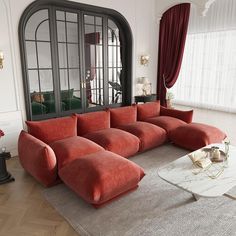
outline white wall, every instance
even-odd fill
[[[0,0],[0,27],[1,31],[0,46],[0,50],[2,50],[4,54],[4,68],[0,72],[0,128],[4,131],[6,135],[0,139],[0,148],[6,146],[7,150],[11,151],[12,155],[16,155],[17,151],[17,138],[22,127],[22,118],[21,111],[22,109],[20,105],[19,93],[22,93],[18,86],[18,80],[19,78],[16,72],[15,49],[16,46],[13,41],[13,31],[11,18],[10,11],[9,2]]]
[[[24,10],[33,0],[0,0],[0,27],[1,31],[0,48],[5,54],[4,69],[0,71],[0,128],[6,132],[6,138],[0,141],[5,140],[5,144],[10,151],[14,154],[16,153],[16,145],[19,132],[22,128],[25,119],[26,119],[24,102],[23,87],[19,46],[18,37],[18,26],[20,18]],[[114,9],[123,14],[128,21],[131,27],[133,35],[133,83],[135,85],[137,78],[145,76],[149,78],[152,84],[154,93],[156,89],[157,61],[159,21],[163,12],[170,7],[181,2],[186,2],[181,0],[128,0],[75,0],[75,1]],[[139,58],[141,54],[146,54],[150,55],[150,64],[146,67],[139,65]],[[208,1],[204,0],[192,0],[187,2],[191,2],[196,3],[201,11],[205,9],[206,2],[211,2],[215,0]],[[133,95],[135,95],[135,86],[133,87]]]

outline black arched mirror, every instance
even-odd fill
[[[113,107],[127,105],[131,103],[132,54],[132,35],[128,23],[120,14],[113,10],[65,1],[51,1],[39,0],[31,4],[25,11],[21,18],[19,29],[23,74],[27,112],[28,120],[35,120],[62,116],[77,112],[79,113],[84,112],[104,109],[106,107]]]

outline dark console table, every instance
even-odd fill
[[[11,156],[10,152],[3,152],[1,153],[0,154],[0,184],[2,184],[10,182],[15,180],[7,170],[6,163],[6,159],[10,159],[11,157]]]
[[[135,103],[137,104],[139,102],[143,102],[144,103],[154,101],[156,100],[156,94],[153,94],[149,95],[143,96],[145,95],[137,96],[133,97],[135,98]]]

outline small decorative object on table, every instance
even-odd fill
[[[194,166],[193,170],[193,174],[198,175],[196,174],[204,173],[209,177],[212,179],[216,179],[217,178],[223,173],[224,169],[224,167],[222,163],[224,162],[225,154],[218,146],[212,146],[210,147],[203,148],[201,149],[193,152],[188,155],[192,161]]]
[[[6,152],[6,147],[1,147],[0,145],[0,184],[2,184],[10,182],[15,180],[7,170],[6,163],[6,159],[10,159],[11,157],[10,152]],[[0,139],[5,135],[3,131],[1,129],[0,132]]]

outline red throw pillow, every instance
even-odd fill
[[[160,101],[158,100],[159,101],[144,103],[146,104],[141,104],[137,105],[137,117],[139,121],[144,121],[149,118],[155,117],[160,115]]]
[[[193,114],[193,110],[185,111],[178,110],[174,109],[169,109],[161,106],[160,111],[160,115],[163,116],[170,116],[181,120],[187,123],[191,123],[192,122]]]
[[[28,127],[28,132],[35,137],[48,144],[49,144],[55,141],[70,137],[77,136],[76,128],[77,124],[77,120],[76,116],[72,116],[70,117],[66,117],[50,119],[42,121],[26,121],[26,123]]]
[[[111,127],[119,127],[119,126],[128,124],[133,123],[137,121],[137,107],[136,105],[132,105],[132,106],[123,107],[110,109],[111,123]]]
[[[110,113],[107,109],[107,111],[103,111],[93,112],[82,114],[76,114],[77,118],[77,134],[81,136],[82,136],[88,133],[105,129],[110,128]]]

